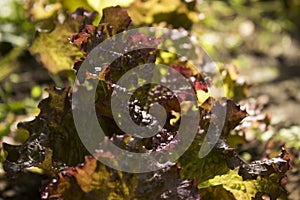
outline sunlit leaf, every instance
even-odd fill
[[[68,38],[73,34],[77,33],[83,28],[85,24],[90,24],[93,20],[97,13],[91,13],[86,11],[82,9],[77,9],[73,14],[69,13],[66,19],[63,23],[56,22],[54,30],[49,32],[44,32],[38,31],[34,40],[29,50],[33,55],[37,56],[47,69],[47,70],[53,74],[56,74],[61,71],[66,70],[71,70],[73,67],[75,61],[81,57],[82,57],[82,53],[73,45],[69,42]]]
[[[238,175],[238,170],[231,170],[227,173],[228,174],[215,176],[214,178],[199,184],[198,187],[200,189],[200,193],[201,193],[201,189],[206,189],[202,192],[206,195],[213,195],[209,197],[212,198],[216,198],[220,196],[220,192],[216,192],[216,191],[212,194],[206,194],[206,190],[211,187],[221,186],[226,190],[232,193],[235,199],[241,199],[250,200],[255,197],[255,196],[257,192],[256,185],[256,181],[254,180],[243,181],[242,177]]]
[[[129,14],[134,18],[133,23],[137,25],[141,25],[145,24],[150,25],[154,23],[158,23],[165,22],[171,25],[176,28],[183,27],[187,29],[192,25],[192,23],[198,20],[198,16],[194,10],[196,1],[190,1],[190,4],[183,1],[177,0],[172,1],[172,3],[166,0],[159,1],[157,0],[151,0],[145,2],[141,0],[138,0],[133,2],[130,6],[128,10]]]
[[[258,199],[265,195],[269,196],[273,199],[281,198],[285,199],[287,198],[287,194],[286,190],[282,186],[282,181],[288,168],[288,160],[284,160],[283,158],[288,159],[284,150],[278,157],[269,160],[261,161],[257,161],[247,165],[248,167],[246,170],[238,169],[228,171],[228,173],[221,175],[215,176],[214,178],[199,184],[198,187],[200,189],[200,193],[204,198],[207,196],[211,198],[216,198],[221,195],[222,190],[214,191],[214,193],[210,192],[217,186],[221,186],[233,195],[235,199]],[[254,178],[248,179],[247,178],[245,171],[248,173],[255,174]]]

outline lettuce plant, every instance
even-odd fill
[[[17,128],[26,130],[30,135],[26,142],[18,146],[4,144],[4,150],[8,152],[4,165],[4,169],[9,175],[14,176],[23,171],[33,167],[40,168],[47,177],[42,187],[41,198],[46,199],[83,200],[104,199],[261,199],[266,195],[273,199],[287,197],[287,193],[283,185],[289,165],[288,153],[284,150],[275,158],[247,163],[238,154],[237,150],[229,145],[228,141],[232,140],[232,131],[249,115],[234,100],[225,98],[218,100],[208,95],[197,107],[200,117],[197,133],[192,143],[182,156],[174,162],[165,163],[160,170],[143,173],[133,173],[118,171],[99,162],[97,158],[111,158],[115,156],[99,147],[93,154],[87,150],[81,141],[77,133],[72,113],[72,91],[70,87],[60,88],[52,87],[47,89],[50,96],[39,103],[40,112],[33,121],[19,123]],[[180,123],[179,104],[172,92],[165,88],[154,84],[150,84],[137,90],[134,97],[130,99],[129,108],[131,118],[136,124],[143,125],[153,116],[145,114],[141,107],[155,101],[164,106],[167,118],[166,123],[157,134],[149,138],[139,138],[121,130],[114,120],[111,107],[111,97],[118,88],[117,82],[124,73],[139,65],[147,63],[155,63],[158,59],[163,60],[162,54],[156,47],[135,50],[121,56],[109,65],[98,78],[99,82],[97,86],[95,97],[95,108],[98,120],[106,135],[105,141],[110,141],[119,147],[134,152],[165,154],[170,149],[176,145],[176,135],[179,134],[178,127]],[[44,50],[39,51],[37,47],[48,38],[54,37],[62,31],[64,35],[69,32],[69,41],[73,44],[65,44],[65,38],[59,37],[57,47],[63,44],[68,46],[69,55],[64,53],[60,58],[68,56],[68,61],[76,59],[74,69],[77,73],[82,63],[96,46],[106,39],[129,29],[131,25],[131,19],[125,10],[118,6],[104,9],[102,18],[98,26],[93,26],[92,22],[96,15],[80,8],[68,17],[64,25],[57,25],[52,32],[38,34],[35,43],[31,48],[33,52],[41,54],[47,63],[48,68],[54,67],[51,71],[57,71],[62,70],[52,60],[54,55]],[[210,123],[215,123],[219,118],[212,113],[213,106],[226,107],[227,111],[220,137],[216,144],[207,156],[200,158],[199,153]],[[183,75],[191,84],[196,94],[207,94],[208,86],[203,79],[203,74],[196,72],[185,62],[180,62],[173,58],[174,62],[170,67]],[[151,42],[156,46],[160,43],[159,38],[150,38],[142,34],[135,34],[127,41],[126,45]],[[85,76],[78,78],[82,82],[95,78],[88,71]],[[149,161],[149,165],[158,164],[153,161]],[[89,90],[88,86],[84,90]]]

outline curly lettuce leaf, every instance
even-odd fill
[[[105,166],[99,162],[93,157],[86,157],[84,163],[74,168],[69,168],[58,174],[58,177],[52,179],[51,183],[47,186],[43,195],[43,199],[50,199],[55,198],[67,200],[71,200],[110,199],[137,199],[141,200],[156,199],[182,199],[198,200],[200,197],[197,192],[195,181],[191,180],[181,180],[179,176],[179,169],[177,165],[172,164],[158,171],[139,174],[133,174],[117,171]]]
[[[228,173],[221,175],[216,176],[213,178],[199,184],[198,187],[200,189],[200,193],[202,194],[204,199],[212,198],[212,199],[220,197],[222,193],[226,193],[224,200],[225,199],[232,199],[232,195],[235,199],[239,199],[250,200],[255,197],[255,196],[257,192],[255,180],[253,180],[243,181],[242,177],[238,175],[238,170],[229,170]],[[217,190],[214,188],[218,186],[222,186],[222,189]],[[232,194],[233,195],[227,194],[226,194],[228,192]]]
[[[14,174],[26,168],[42,165],[49,154],[47,152],[51,151],[51,159],[52,165],[59,168],[65,165],[74,166],[83,161],[83,157],[88,154],[86,149],[82,144],[77,134],[73,119],[70,101],[70,88],[60,89],[54,87],[47,89],[49,97],[41,101],[39,105],[40,113],[33,121],[19,123],[18,128],[29,132],[29,138],[22,145],[16,146],[7,144],[3,144],[3,149],[9,153],[4,163],[4,167],[7,172]]]
[[[106,39],[114,35],[123,31],[127,30],[131,24],[131,18],[128,16],[127,11],[119,6],[110,7],[103,9],[103,14],[100,22],[98,26],[95,26],[90,23],[85,26],[81,30],[69,35],[70,37],[70,42],[74,44],[86,55],[95,47]]]
[[[63,23],[57,22],[54,23],[54,28],[49,30],[45,30],[39,29],[36,33],[35,38],[29,49],[30,53],[35,56],[37,56],[49,72],[53,74],[56,74],[64,70],[72,70],[74,62],[84,55],[74,46],[68,41],[69,36],[78,32],[83,28],[85,24],[91,24],[97,14],[96,12],[89,12],[79,7],[74,13],[68,13]]]
[[[215,177],[206,181],[199,183],[198,188],[200,189],[200,193],[203,198],[216,198],[226,191],[230,193],[236,199],[260,199],[266,195],[273,199],[281,198],[282,199],[287,199],[287,192],[283,186],[283,180],[286,176],[286,173],[289,168],[289,159],[285,151],[281,151],[283,152],[276,158],[271,159],[262,161],[255,161],[249,164],[244,163],[240,162],[241,165],[237,168],[233,170],[229,170],[226,174],[215,176]],[[231,198],[224,198],[227,199],[233,199]],[[220,189],[216,189],[217,186]],[[220,185],[222,188],[221,190]]]

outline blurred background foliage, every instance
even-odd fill
[[[72,83],[74,76],[72,64],[80,55],[76,49],[68,46],[68,41],[65,36],[77,32],[76,27],[65,28],[63,22],[68,19],[68,13],[75,11],[79,6],[99,13],[94,24],[98,24],[103,8],[110,6],[120,5],[127,8],[135,26],[154,26],[159,27],[182,28],[189,30],[192,35],[214,60],[218,62],[224,79],[227,97],[232,98],[238,101],[248,96],[249,102],[239,102],[256,115],[256,122],[267,122],[273,126],[266,128],[261,126],[257,123],[249,122],[252,129],[246,133],[247,145],[241,149],[241,153],[246,160],[254,159],[256,154],[263,154],[261,149],[256,146],[262,144],[268,149],[270,154],[279,151],[282,146],[289,148],[295,157],[294,162],[296,167],[300,165],[299,147],[300,135],[300,120],[299,116],[300,108],[300,44],[300,0],[229,0],[221,1],[199,0],[173,0],[171,4],[169,0],[78,0],[0,0],[0,138],[11,143],[22,143],[27,137],[25,133],[18,133],[16,129],[16,122],[30,119],[39,112],[36,108],[39,100],[45,97],[44,88],[50,85],[62,86]],[[262,112],[263,107],[266,111],[259,116],[258,112]],[[250,85],[250,90],[246,86],[245,81]],[[61,41],[63,45],[59,46],[57,40]],[[58,64],[52,61],[61,60]],[[222,63],[232,63],[226,66]],[[247,153],[243,148],[249,148]],[[62,38],[61,31],[65,32]]]

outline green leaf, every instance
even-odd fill
[[[72,45],[68,39],[71,35],[77,33],[83,28],[85,24],[90,24],[93,20],[97,13],[92,13],[88,12],[83,9],[77,9],[73,14],[69,13],[63,23],[56,22],[55,27],[52,31],[46,32],[41,30],[36,33],[36,36],[29,50],[33,55],[37,56],[51,74],[56,74],[61,71],[66,70],[70,70],[73,68],[74,62],[83,56],[81,52],[73,45]]]
[[[239,76],[239,72],[236,66],[232,65],[225,65],[220,67],[220,74],[222,74],[223,81],[223,85],[226,95],[227,98],[231,98],[237,101],[238,101],[245,98],[248,94],[248,86],[245,82],[245,80],[240,77]]]
[[[107,7],[116,6],[120,5],[118,6],[126,7],[130,5],[135,0],[87,0],[88,4],[96,11],[100,13],[102,13],[102,10],[106,8]]]
[[[26,12],[27,17],[31,19],[33,21],[37,21],[41,20],[48,19],[54,16],[62,6],[60,2],[53,2],[51,5],[51,2],[47,2],[47,3],[43,0],[31,0],[24,2],[25,3],[24,7]]]
[[[227,174],[215,176],[214,178],[199,184],[198,187],[200,190],[200,195],[201,193],[201,189],[206,189],[217,186],[221,186],[226,190],[232,193],[235,199],[251,200],[251,199],[255,197],[256,193],[257,193],[256,182],[257,181],[253,180],[244,181],[242,177],[238,174],[238,170],[230,170]],[[214,197],[214,198],[218,198],[219,195],[220,197],[220,194],[216,193]]]
[[[179,163],[182,168],[182,169],[181,173],[183,177],[188,178],[195,178],[200,182],[207,180],[214,177],[214,176],[226,173],[229,169],[226,162],[224,155],[223,156],[220,150],[214,149],[205,157],[200,159],[198,156],[198,153],[200,149],[200,145],[199,148],[192,149],[191,147],[180,157],[179,162]],[[196,142],[191,145],[195,145]]]
[[[71,0],[73,1],[66,0],[62,0],[62,4],[64,8],[72,12],[76,10],[77,8],[81,7],[85,9],[92,10],[93,10],[92,6],[86,1],[88,0]]]
[[[145,2],[141,0],[137,0],[132,3],[128,9],[129,14],[134,19],[133,22],[136,25],[151,25],[156,23],[158,24],[163,22],[173,26],[175,28],[179,28],[184,27],[182,28],[188,29],[192,26],[193,22],[195,22],[199,19],[198,15],[195,11],[195,7],[196,1],[191,1],[188,3],[184,1],[175,0],[171,3],[167,0],[151,0]]]
[[[16,102],[12,102],[8,104],[8,109],[12,112],[16,113],[17,112],[23,111],[25,108],[25,106],[23,102],[19,101],[14,101]]]
[[[34,86],[31,90],[31,94],[32,98],[37,98],[41,96],[42,92],[42,88],[39,86]]]
[[[213,187],[219,186],[231,193],[235,199],[261,199],[263,195],[267,195],[274,199],[280,198],[287,199],[287,193],[282,184],[282,180],[285,178],[287,170],[289,169],[289,159],[287,153],[283,150],[281,154],[279,154],[277,158],[261,161],[255,161],[249,164],[243,163],[245,162],[240,162],[236,169],[230,170],[222,175],[218,175],[211,179],[198,184],[198,188],[200,189],[200,194],[205,198],[207,195],[211,198],[216,198],[220,196],[224,191],[219,189],[217,190]],[[212,190],[215,193],[211,193]]]

